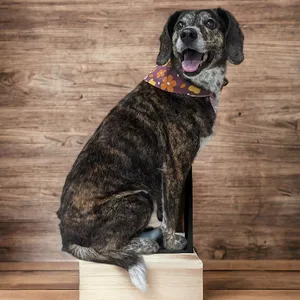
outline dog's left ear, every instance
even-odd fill
[[[243,47],[244,37],[243,33],[240,28],[238,23],[231,13],[221,8],[216,9],[217,13],[220,16],[224,22],[226,27],[225,40],[226,48],[228,56],[228,60],[232,63],[235,64],[239,64],[244,60]]]
[[[162,65],[166,64],[171,57],[172,53],[172,37],[174,29],[174,27],[182,11],[177,11],[171,15],[168,20],[164,27],[163,31],[160,37],[160,50],[156,61],[157,65]]]

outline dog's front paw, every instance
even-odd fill
[[[177,234],[172,234],[174,235],[168,235],[164,237],[164,247],[169,250],[180,250],[184,249],[187,243],[187,241],[185,237]]]

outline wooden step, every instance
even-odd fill
[[[179,254],[157,254],[144,257],[148,268],[148,286],[147,291],[143,293],[134,287],[131,282],[128,273],[124,270],[114,266],[81,261],[79,266],[80,274],[80,300],[97,300],[101,299],[110,300],[120,299],[127,300],[155,300],[159,299],[168,300],[181,300],[185,299],[192,300],[203,300],[203,265],[196,253],[181,253]]]

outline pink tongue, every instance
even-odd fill
[[[201,60],[202,54],[195,51],[187,50],[184,55],[184,59],[182,62],[182,67],[185,72],[196,72],[201,64]]]

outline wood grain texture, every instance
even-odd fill
[[[298,300],[300,296],[300,291],[236,291],[231,291],[223,290],[221,291],[205,291],[204,300]],[[47,300],[79,300],[79,291],[55,291],[51,290],[41,291],[28,291],[24,290],[14,291],[0,291],[0,298],[3,300],[38,300],[42,299]]]
[[[155,299],[174,300],[182,300],[184,294],[189,300],[203,300],[203,264],[195,253],[180,254],[160,254],[144,256],[147,266],[147,280],[148,284],[146,292],[142,292],[134,287],[131,282],[127,272],[120,268],[110,265],[100,265],[95,263],[80,261],[80,300],[98,300],[99,298],[107,300],[112,300],[117,299],[118,295],[122,295],[122,299],[157,300]]]
[[[203,260],[204,270],[207,271],[236,270],[244,271],[248,270],[249,271],[272,271],[276,270],[281,271],[300,271],[300,261],[298,260],[241,260]],[[0,266],[1,269],[1,263]]]
[[[66,291],[60,290],[29,290],[31,291],[25,290],[0,290],[0,298],[3,300],[42,300],[40,299],[47,300],[78,300],[79,298],[79,291],[77,290],[70,290]]]
[[[55,262],[44,262],[38,261],[40,262],[0,262],[0,272],[7,271],[78,271],[79,269],[79,262],[61,262],[63,261]]]
[[[204,285],[205,289],[210,290],[278,290],[284,290],[282,289],[291,290],[300,290],[300,272],[294,271],[289,272],[281,271],[204,271]]]
[[[217,291],[205,291],[204,296],[204,300],[298,300],[300,297],[300,291],[285,290],[277,291],[268,291],[264,290],[260,291],[250,291],[234,290],[230,291],[224,290]]]
[[[1,271],[0,274],[1,278],[0,285],[0,290],[51,290],[74,290],[78,289],[79,281],[79,271],[36,271],[29,270],[31,271]]]
[[[153,68],[158,50],[158,38],[168,15],[177,9],[216,7],[221,6],[231,11],[240,22],[245,34],[245,61],[239,66],[229,66],[228,73],[229,84],[222,93],[215,137],[201,153],[194,163],[194,230],[195,245],[202,259],[264,259],[277,260],[300,259],[300,85],[299,80],[300,12],[299,1],[257,0],[183,1],[132,0],[73,1],[46,0],[10,1],[2,0],[0,9],[0,261],[69,260],[73,257],[60,252],[61,245],[55,212],[59,206],[59,198],[65,177],[81,148],[110,109]]]

